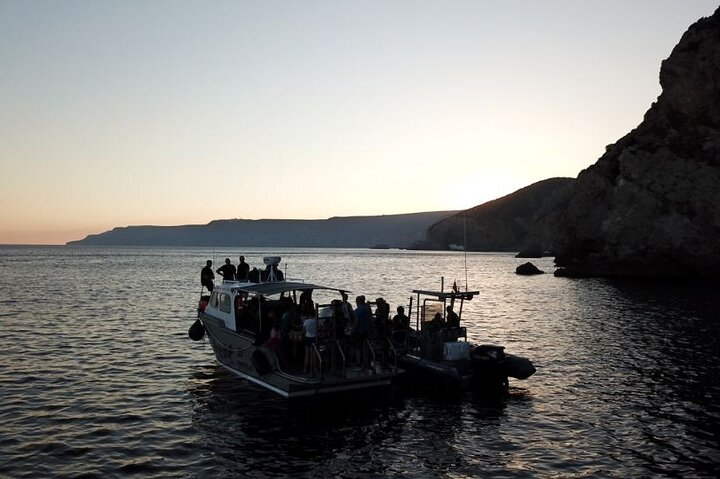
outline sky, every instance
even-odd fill
[[[120,226],[204,224],[215,219],[299,218],[393,214],[470,208],[549,177],[574,176],[597,160],[608,146],[638,125],[661,91],[658,79],[660,65],[693,22],[714,12],[720,2],[701,0],[504,0],[373,0],[143,1],[0,0],[0,244],[61,244]]]

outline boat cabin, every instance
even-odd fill
[[[318,317],[321,305],[312,299],[313,291],[324,291],[342,293],[344,290],[308,283],[289,281],[275,281],[260,283],[229,281],[224,281],[216,286],[209,297],[204,297],[207,303],[205,307],[200,306],[205,312],[222,321],[227,329],[254,335],[262,335],[269,332],[273,325],[269,320],[281,318],[271,318],[271,312],[280,309],[285,309],[285,305],[302,306],[310,303],[313,310],[313,316]]]

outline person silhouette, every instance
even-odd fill
[[[236,276],[238,281],[247,281],[250,268],[248,263],[245,262],[245,256],[239,256],[239,262],[237,266]]]
[[[212,269],[212,264],[213,264],[211,260],[207,260],[206,266],[202,268],[201,273],[201,285],[206,288],[210,292],[212,292],[214,288],[214,278],[215,276]]]
[[[222,276],[224,281],[234,281],[236,278],[236,268],[231,262],[229,258],[225,258],[225,264],[219,268],[215,271]]]
[[[458,315],[453,310],[453,306],[447,306],[446,311],[447,312],[446,317],[446,326],[449,328],[458,328],[460,325],[460,320]]]

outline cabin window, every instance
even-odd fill
[[[213,292],[211,296],[211,297],[209,305],[213,308],[217,309],[218,307],[218,294],[217,292]]]
[[[219,298],[219,308],[222,312],[229,313],[231,312],[231,300],[230,295],[229,295],[225,293],[220,293]]]

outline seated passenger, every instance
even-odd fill
[[[431,326],[433,329],[437,329],[445,327],[445,322],[440,312],[436,312],[431,322]]]
[[[460,320],[458,315],[453,310],[453,306],[447,306],[446,310],[447,312],[447,322],[446,324],[448,328],[459,328],[460,324]]]
[[[404,314],[404,310],[403,306],[397,306],[397,314],[393,317],[392,324],[393,333],[392,334],[392,339],[398,342],[404,342],[407,335],[407,332],[410,328],[410,321],[408,316]]]

